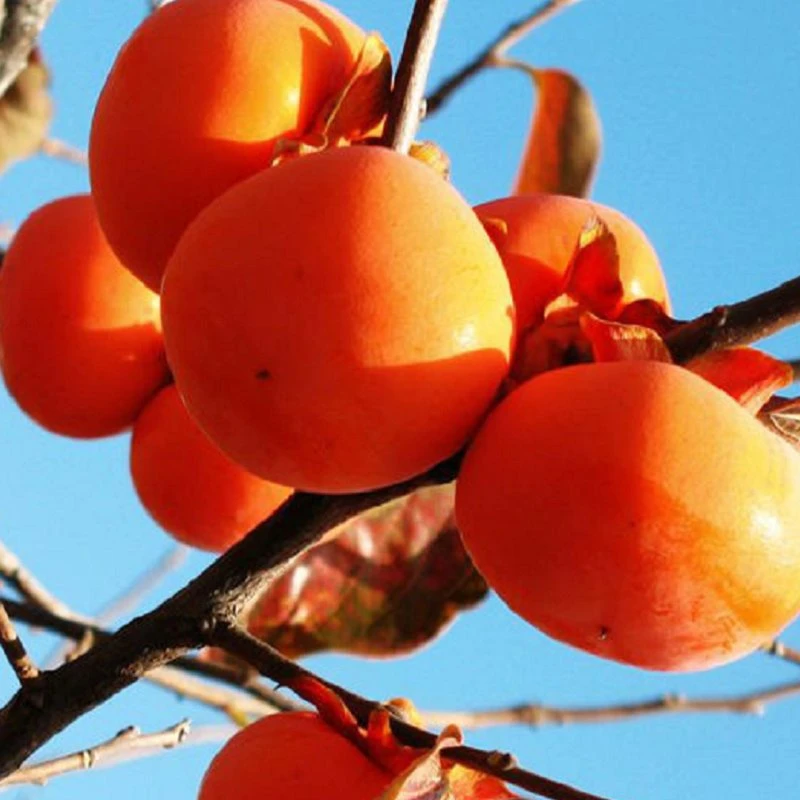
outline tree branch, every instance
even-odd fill
[[[5,0],[5,12],[0,19],[2,23],[0,30],[0,98],[27,64],[29,55],[51,12],[56,4],[56,0]]]
[[[434,51],[448,0],[416,0],[397,71],[384,133],[382,139],[382,144],[404,154],[408,152],[416,134],[423,115],[425,87]]]
[[[38,679],[39,671],[31,659],[18,635],[4,605],[0,601],[0,645],[9,663],[16,675],[20,683],[23,687]]]
[[[665,340],[676,362],[684,362],[703,353],[731,346],[751,344],[800,322],[800,276],[751,298],[734,304],[717,306],[707,313],[681,326],[667,336]]]
[[[426,105],[429,116],[439,110],[456,90],[483,69],[496,66],[508,50],[533,30],[567,7],[576,4],[581,0],[548,0],[527,15],[510,24],[475,57],[451,75],[443,80],[428,96]]]
[[[88,154],[83,150],[68,143],[56,138],[48,137],[42,143],[40,147],[41,154],[79,166],[88,167]]]
[[[334,691],[354,715],[362,727],[366,727],[371,713],[386,706],[362,697],[342,687],[324,680],[282,655],[276,650],[236,625],[219,625],[211,635],[212,643],[255,666],[262,674],[302,695],[302,691],[297,685],[304,680],[312,680],[322,684]],[[552,800],[602,800],[599,797],[517,767],[513,756],[465,746],[443,748],[442,755],[446,758]],[[436,745],[437,738],[435,734],[412,725],[396,717],[391,718],[392,731],[400,742],[413,747],[428,749]]]
[[[0,790],[13,786],[24,784],[42,785],[54,777],[73,772],[87,770],[100,765],[105,766],[121,761],[151,755],[157,752],[173,748],[184,743],[190,732],[190,725],[187,719],[167,729],[154,734],[143,734],[135,727],[125,728],[111,739],[91,748],[22,768],[0,781]]]

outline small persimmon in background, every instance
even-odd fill
[[[222,453],[205,435],[190,417],[174,385],[163,388],[136,419],[131,442],[130,467],[136,491],[146,510],[166,531],[182,542],[205,550],[224,551],[271,514],[291,493],[292,489],[265,481],[249,473]]]
[[[125,269],[110,250],[98,223],[94,203],[88,194],[57,199],[35,211],[20,227],[4,259],[0,282],[0,359],[7,388],[24,412],[48,430],[70,436],[86,438],[112,435],[129,427],[148,400],[169,378],[164,352],[158,297]]]

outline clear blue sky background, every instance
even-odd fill
[[[570,68],[592,90],[604,124],[605,150],[594,197],[628,212],[648,233],[665,264],[677,315],[691,316],[721,302],[739,299],[798,274],[800,96],[800,5],[791,2],[737,3],[721,0],[634,3],[629,0],[587,0],[535,33],[514,52],[538,65]],[[63,440],[36,429],[0,391],[0,535],[65,601],[90,614],[171,545],[136,502],[127,473],[127,437],[92,443]],[[374,698],[408,695],[422,708],[467,709],[537,700],[560,705],[583,705],[644,699],[667,691],[698,695],[735,693],[800,677],[800,672],[759,654],[730,667],[697,676],[653,675],[594,659],[546,639],[493,600],[458,621],[448,633],[418,655],[394,661],[367,662],[345,657],[314,658],[308,663],[326,676]],[[513,751],[527,767],[617,800],[750,800],[755,797],[797,797],[800,774],[796,743],[800,700],[773,707],[764,719],[724,716],[678,716],[615,724],[542,730],[498,729],[469,736],[476,745]],[[452,155],[455,185],[474,203],[508,192],[532,110],[532,89],[519,74],[496,72],[480,76],[423,129]],[[115,52],[145,12],[145,0],[62,0],[44,34],[44,50],[53,70],[57,113],[52,134],[77,145],[86,146],[92,108]],[[143,796],[191,800],[215,747],[204,745],[100,772],[62,778],[43,789],[26,788],[8,792],[12,798],[139,800]],[[130,723],[156,730],[189,715],[197,724],[216,720],[213,714],[149,688],[137,686],[86,717],[40,752],[39,757],[94,744]],[[434,79],[451,71],[530,4],[517,0],[452,0],[434,67]],[[33,208],[57,196],[87,189],[87,174],[80,168],[39,157],[16,166],[0,178],[0,220],[17,225]],[[341,0],[341,8],[366,28],[379,29],[398,54],[412,0]],[[800,335],[794,330],[770,343],[775,354],[800,356]],[[195,554],[163,591],[176,588],[208,562]],[[25,637],[39,657],[51,650],[53,641],[41,633]],[[14,683],[0,662],[0,699],[9,696]],[[785,640],[800,646],[800,628],[787,631]]]

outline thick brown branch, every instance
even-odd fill
[[[467,81],[485,68],[496,66],[506,52],[534,29],[568,6],[575,4],[581,0],[547,0],[542,5],[523,17],[509,25],[476,56],[438,85],[427,98],[426,106],[428,115],[434,113],[441,108],[451,95]]]
[[[800,276],[758,295],[734,304],[717,306],[709,312],[678,328],[666,337],[666,342],[676,362],[685,362],[702,353],[727,347],[751,344],[800,322]]]
[[[407,153],[414,139],[423,115],[423,99],[430,66],[448,0],[416,0],[396,76],[390,107],[381,143],[402,153]]]
[[[40,676],[33,690],[20,690],[0,712],[0,777],[16,770],[27,757],[74,720],[156,668],[210,642],[210,634],[218,624],[229,624],[236,620],[247,602],[294,559],[327,531],[359,513],[402,496],[423,486],[450,482],[456,476],[459,460],[456,456],[420,476],[403,483],[370,492],[337,496],[314,495],[297,492],[279,509],[184,588],[153,611],[130,622],[113,635],[105,637],[78,658]]]
[[[5,12],[0,18],[0,97],[4,94],[28,62],[29,54],[55,5],[57,0],[5,0]]]
[[[14,671],[21,685],[25,686],[36,680],[40,672],[31,659],[16,632],[15,626],[10,618],[4,605],[0,601],[0,645],[10,665]]]
[[[384,707],[379,703],[368,700],[341,687],[323,680],[296,663],[282,656],[278,651],[235,626],[219,626],[212,634],[213,643],[253,665],[264,675],[293,689],[301,679],[318,681],[334,691],[343,701],[362,726],[366,726],[371,712]],[[466,746],[445,748],[441,754],[449,759],[552,800],[600,800],[599,797],[517,767],[511,754],[500,754]],[[392,718],[392,729],[398,740],[410,746],[427,749],[435,746],[437,735],[396,718]]]

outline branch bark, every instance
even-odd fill
[[[424,92],[432,58],[448,0],[416,0],[395,80],[390,107],[382,140],[382,144],[404,154],[408,153],[424,113]]]
[[[48,18],[56,4],[56,0],[5,0],[0,30],[0,96],[2,96],[27,64],[29,55]]]
[[[20,639],[4,605],[0,601],[0,646],[20,683],[24,687],[37,679],[40,673],[28,654]]]

